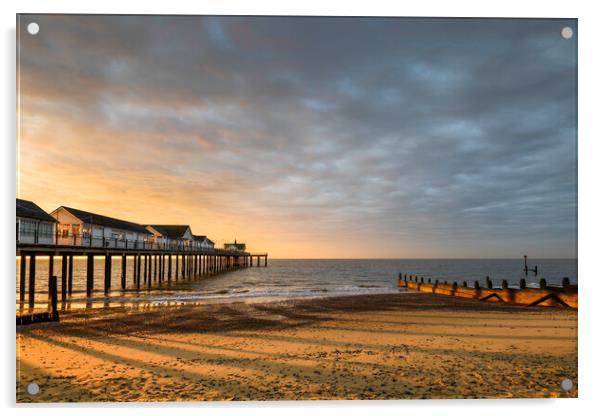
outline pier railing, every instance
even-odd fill
[[[81,247],[132,250],[184,251],[194,252],[201,251],[222,250],[206,245],[201,245],[192,241],[178,240],[172,240],[165,242],[161,242],[139,239],[134,240],[121,237],[93,236],[84,234],[80,235],[76,234],[65,235],[58,233],[53,234],[21,231],[17,238],[16,245],[25,245],[50,246],[48,245],[62,246]]]

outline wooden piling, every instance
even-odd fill
[[[185,275],[186,263],[186,255],[184,254],[182,254],[181,259],[181,277],[184,281],[185,280],[186,274]]]
[[[108,294],[111,288],[111,281],[112,261],[112,257],[110,254],[106,254],[104,259],[105,263],[104,276],[104,294]]]
[[[177,253],[175,256],[175,278],[176,282],[178,280],[179,270],[179,256]]]
[[[154,266],[153,275],[153,279],[156,283],[158,279],[158,256],[156,255],[153,256],[153,268]]]
[[[68,262],[68,295],[72,297],[73,289],[73,255],[69,255]]]
[[[53,275],[49,275],[49,290],[51,305],[51,321],[59,321],[59,316],[57,304],[57,277]]]
[[[126,289],[126,283],[127,263],[127,257],[124,253],[122,256],[121,263],[121,289],[124,290]]]
[[[138,290],[140,289],[140,285],[141,275],[140,277],[141,271],[141,255],[137,254],[139,255],[136,255],[136,289]]]
[[[133,277],[132,275],[133,280],[132,282],[134,286],[136,285],[137,275],[137,257],[138,257],[135,253],[133,256]]]
[[[35,306],[35,285],[36,263],[36,256],[33,254],[30,255],[29,274],[29,307],[32,308]]]
[[[22,303],[25,301],[26,283],[26,260],[27,256],[21,253],[20,258],[20,291],[19,296],[20,294],[20,300]]]
[[[67,287],[67,278],[68,258],[63,253],[61,261],[61,301],[64,302],[66,301]]]
[[[164,261],[165,255],[162,253],[159,258],[159,281],[160,283],[163,281],[164,273]]]
[[[94,257],[92,254],[88,254],[87,257],[87,277],[86,294],[87,298],[92,296],[94,281],[94,274],[93,276],[94,268]]]
[[[171,282],[172,276],[172,256],[170,253],[168,256],[168,281]]]
[[[152,259],[152,255],[147,255],[148,261],[148,268],[147,285],[148,288],[151,288],[152,284],[152,270],[153,266]]]
[[[48,265],[49,279],[50,277],[50,276],[54,275],[54,255],[50,254],[48,260]],[[48,292],[48,299],[50,299],[50,289]]]
[[[144,256],[144,263],[143,276],[143,280],[145,284],[147,280],[147,270],[148,264],[147,266],[148,261],[147,257],[149,256],[145,255]]]

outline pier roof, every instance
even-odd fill
[[[33,202],[28,200],[16,199],[16,216],[19,217],[34,219],[38,220],[52,222],[54,223],[58,221]]]
[[[122,230],[136,232],[146,234],[152,234],[144,226],[132,222],[114,218],[101,215],[65,206],[62,206],[58,208],[63,208],[77,218],[86,223]]]
[[[187,230],[190,228],[189,225],[160,225],[150,224],[148,225],[164,236],[170,238],[183,238],[185,235]]]

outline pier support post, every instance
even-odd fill
[[[179,270],[179,257],[177,253],[175,256],[175,278],[176,282],[178,280]]]
[[[105,257],[104,283],[104,293],[107,294],[109,293],[111,286],[111,281],[112,261],[112,257],[110,254],[106,254]]]
[[[179,265],[180,271],[180,275],[179,277],[183,279],[181,280],[186,280],[184,279],[185,275],[184,273],[185,271],[185,256],[183,253],[180,257],[180,267]]]
[[[68,262],[68,295],[71,297],[73,293],[73,255],[69,255]]]
[[[147,272],[148,262],[147,255],[144,255],[143,275],[143,282],[146,283],[147,279]]]
[[[136,285],[137,275],[137,257],[139,257],[135,254],[134,253],[133,260],[133,283],[134,287]]]
[[[161,264],[161,256],[157,254],[156,256],[155,254],[155,282],[159,283],[160,282]]]
[[[48,265],[49,279],[54,275],[54,255],[50,253],[48,261]],[[48,290],[48,299],[50,299],[51,295],[50,290]]]
[[[122,255],[121,268],[121,289],[125,291],[126,285],[126,274],[127,262],[127,258],[125,254]]]
[[[152,282],[152,270],[153,268],[152,255],[147,255],[148,259],[148,267],[147,286],[149,288],[151,288]]]
[[[159,257],[159,281],[160,283],[163,281],[164,263],[164,257],[165,257],[163,253],[161,253]]]
[[[172,274],[172,256],[170,253],[168,256],[168,281],[171,282]]]
[[[35,283],[36,261],[36,256],[32,254],[30,255],[29,274],[29,308],[33,308],[35,304]]]
[[[138,255],[136,257],[136,265],[137,263],[136,270],[136,287],[138,291],[140,288],[140,284],[141,276],[140,278],[141,270],[141,257],[142,256]]]
[[[63,253],[61,261],[61,301],[64,302],[66,301],[67,288],[66,284],[67,280],[67,257]]]
[[[87,275],[86,296],[91,298],[93,290],[94,278],[93,272],[94,270],[94,257],[92,254],[88,254],[87,257]]]
[[[20,301],[23,302],[25,301],[26,281],[26,260],[27,256],[21,253],[20,258],[20,294],[19,292],[20,297]]]
[[[267,267],[268,258],[267,253],[264,258],[264,267]]]
[[[153,279],[156,283],[158,279],[158,256],[154,254],[153,264],[154,264]]]
[[[59,319],[57,304],[57,277],[51,274],[49,277],[49,291],[48,289],[50,299],[51,307],[51,321],[58,321]]]

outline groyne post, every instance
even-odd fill
[[[486,276],[486,287],[490,289],[493,288],[493,284],[489,276]]]

